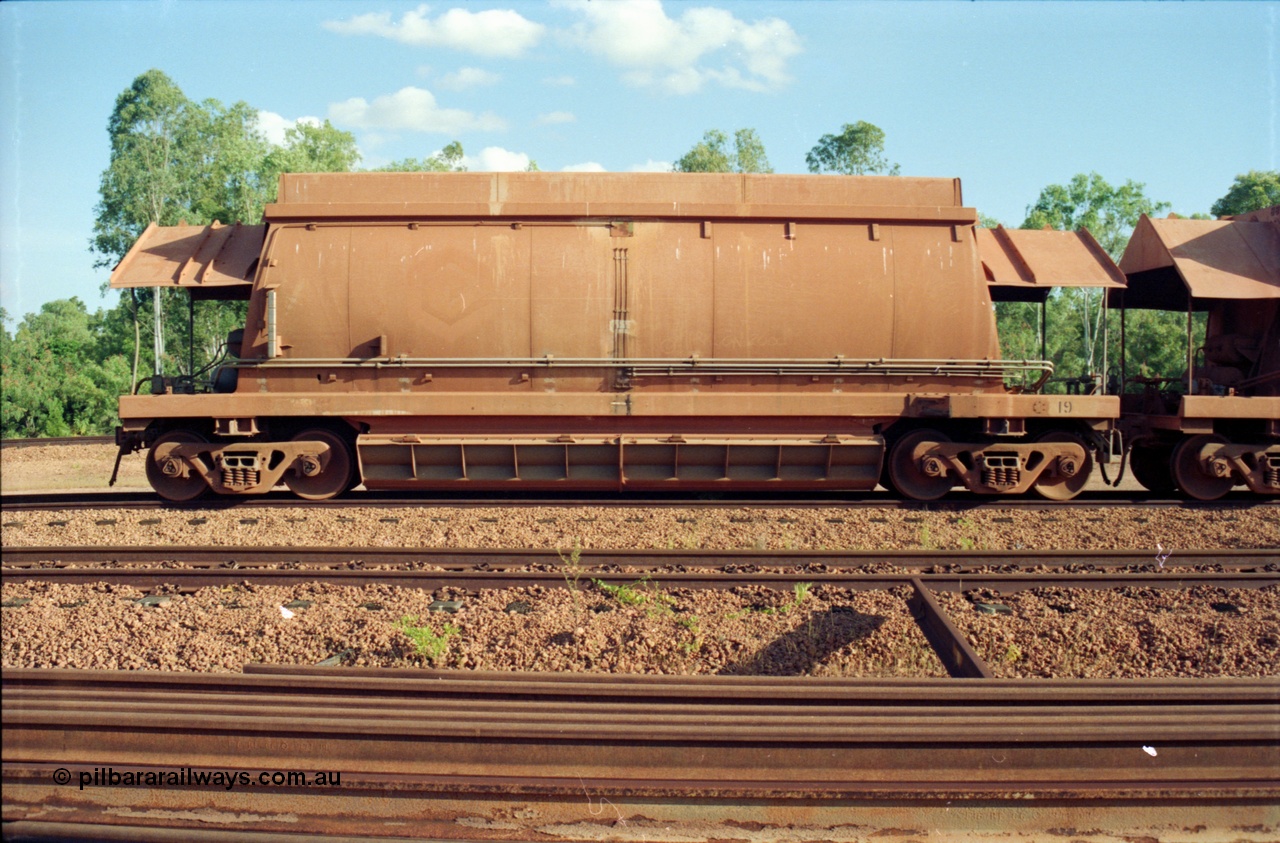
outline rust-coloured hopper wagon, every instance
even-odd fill
[[[936,499],[958,484],[982,494],[1038,492],[1067,499],[1081,489],[1119,414],[1116,396],[1050,396],[1005,384],[1030,370],[1047,378],[1046,362],[1000,360],[992,308],[993,290],[1036,296],[1053,280],[1036,259],[1085,265],[1103,287],[1124,283],[1087,235],[1029,231],[993,236],[980,257],[975,211],[962,205],[958,180],[878,177],[651,174],[286,174],[261,226],[149,228],[111,278],[113,287],[175,286],[199,296],[249,299],[248,321],[233,358],[206,387],[176,389],[160,380],[150,393],[120,399],[122,452],[148,446],[148,475],[165,498],[264,493],[281,481],[304,498],[329,498],[360,482],[370,489],[872,489],[883,477],[907,498]],[[1051,237],[1020,244],[1010,234]]]
[[[1153,219],[1142,217],[1119,265],[1129,278],[1128,290],[1113,292],[1113,303],[1127,309],[1153,309],[1187,313],[1186,362],[1184,370],[1134,378],[1141,392],[1123,395],[1125,434],[1131,445],[1130,464],[1137,479],[1154,492],[1179,491],[1197,499],[1213,500],[1242,485],[1255,494],[1280,495],[1280,206],[1219,220]],[[1192,312],[1207,312],[1204,338],[1196,337]]]

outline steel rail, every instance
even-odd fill
[[[890,573],[923,572],[964,574],[1002,568],[1008,573],[1045,566],[1067,573],[1122,569],[1139,574],[1211,566],[1227,571],[1276,571],[1280,566],[1280,549],[1182,549],[1158,559],[1151,550],[1105,549],[1039,551],[1013,550],[690,550],[581,548],[577,560],[587,569],[609,572],[611,566],[624,566],[633,571],[656,570],[677,571],[683,567],[722,569],[724,573],[750,573],[771,568],[795,569],[803,573],[823,573],[823,566],[837,571],[874,573],[867,566],[894,566]],[[378,566],[399,566],[407,570],[443,569],[480,572],[546,566],[557,569],[564,564],[564,551],[545,548],[504,549],[464,548],[183,546],[11,546],[4,549],[3,565],[6,570],[57,562],[50,570],[76,565],[183,563],[246,570],[263,566],[311,566],[372,571]]]
[[[1013,566],[1016,570],[1038,565],[1081,571],[1097,568],[1135,567],[1140,570],[1219,565],[1223,570],[1268,570],[1280,565],[1280,548],[1213,549],[1182,549],[1157,559],[1152,550],[1104,549],[1034,551],[1022,550],[900,550],[610,549],[580,548],[578,558],[584,566],[606,570],[604,566],[615,565],[639,569],[742,566],[816,569],[819,565],[851,570],[865,569],[869,565],[891,565],[903,570],[923,571],[936,568],[955,573],[986,570],[994,566]],[[185,562],[190,564],[235,566],[301,564],[335,566],[417,565],[476,570],[562,564],[565,551],[546,548],[501,548],[373,547],[187,546],[74,545],[68,546],[9,546],[4,549],[3,565],[7,568],[47,561],[69,564]]]
[[[721,704],[845,706],[850,704],[943,707],[964,703],[1006,706],[1147,704],[1212,705],[1228,700],[1240,704],[1280,704],[1280,677],[1244,677],[1121,679],[976,679],[804,677],[709,675],[604,674],[524,671],[519,672],[391,668],[331,667],[250,663],[238,674],[14,668],[6,671],[4,689],[7,695],[58,693],[67,699],[159,693],[209,700],[226,693],[226,682],[235,682],[238,699],[253,699],[256,694],[288,695],[306,705],[350,699],[369,704],[380,699],[419,699],[425,681],[430,681],[431,699],[501,700],[526,699],[554,702],[570,699],[628,703],[677,704],[713,696]]]
[[[799,569],[790,573],[763,573],[664,571],[653,576],[648,582],[668,588],[717,589],[756,586],[787,590],[800,582],[854,590],[883,590],[920,583],[929,590],[956,593],[988,588],[1003,593],[1046,588],[1083,588],[1087,589],[1136,588],[1177,589],[1207,586],[1226,589],[1261,588],[1280,584],[1280,572],[1190,572],[1017,574],[1001,573],[822,573]],[[75,584],[105,583],[151,589],[169,586],[181,591],[246,584],[288,587],[317,583],[362,587],[372,585],[429,590],[449,587],[471,591],[522,587],[567,588],[564,571],[490,571],[480,570],[426,571],[366,569],[346,570],[307,568],[285,569],[233,568],[107,568],[103,567],[55,568],[23,567],[0,570],[0,581]],[[582,574],[605,583],[620,585],[635,582],[639,573],[587,569]]]
[[[249,674],[227,675],[12,669],[3,677],[3,776],[7,820],[59,819],[87,823],[141,817],[179,827],[356,834],[413,816],[413,833],[451,838],[498,828],[504,839],[544,839],[560,825],[617,839],[655,837],[646,822],[677,836],[700,824],[704,836],[730,838],[748,822],[758,830],[827,829],[823,839],[844,839],[851,811],[898,829],[949,821],[983,824],[988,831],[1030,823],[1051,837],[1066,815],[1107,829],[1149,828],[1191,817],[1214,828],[1248,823],[1274,831],[1280,767],[1280,681],[1273,679],[1187,681],[831,680],[731,677],[633,677],[254,667]],[[78,778],[106,771],[256,771],[282,768],[340,772],[341,782],[317,788],[223,788],[181,783],[171,788],[55,787],[50,779],[59,767]]]
[[[302,500],[284,491],[253,497],[227,496],[206,498],[184,503],[164,501],[151,491],[53,492],[23,492],[0,495],[0,509],[6,512],[109,508],[192,510],[214,510],[232,508],[297,508],[318,509],[424,507],[478,508],[483,507],[527,508],[540,507],[662,508],[741,509],[795,508],[886,509],[913,512],[968,512],[978,510],[1019,510],[1038,511],[1129,508],[1180,509],[1191,511],[1221,511],[1273,506],[1280,514],[1280,500],[1270,500],[1242,491],[1211,502],[1171,499],[1103,491],[1086,493],[1067,501],[977,495],[959,490],[941,501],[923,502],[897,499],[887,492],[814,493],[800,492],[791,497],[743,492],[697,497],[677,492],[659,495],[651,493],[575,492],[569,497],[563,493],[530,490],[515,494],[508,492],[449,492],[356,491],[322,503]]]

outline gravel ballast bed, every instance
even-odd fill
[[[30,598],[29,604],[3,609],[3,666],[239,671],[248,662],[311,664],[344,652],[344,665],[409,666],[431,664],[397,625],[407,616],[439,635],[449,622],[458,628],[435,665],[467,669],[871,676],[941,676],[945,673],[906,609],[907,591],[853,592],[817,585],[798,606],[789,592],[745,588],[731,592],[667,590],[639,605],[626,606],[583,580],[577,595],[565,588],[492,590],[473,595],[373,586],[236,587],[173,595],[157,609],[133,603],[143,592],[126,587],[6,584],[4,600]],[[1192,509],[1132,507],[1002,511],[941,502],[922,509],[822,507],[461,506],[105,509],[5,513],[0,541],[5,548],[44,546],[174,546],[177,561],[184,546],[293,546],[406,548],[760,550],[1046,550],[1135,549],[1177,558],[1180,549],[1276,548],[1280,541],[1280,506],[1266,503]],[[1013,615],[979,616],[961,594],[939,596],[998,674],[1008,676],[1174,676],[1279,674],[1276,588],[1244,592],[1144,591],[1142,600],[1111,591],[1045,601],[1078,607],[1066,613],[1028,603],[1037,592],[988,597],[1013,608]],[[5,449],[5,480],[25,471],[39,481],[42,454]],[[77,446],[60,452],[69,473],[103,468]],[[434,598],[464,601],[457,615],[427,611]],[[279,609],[295,600],[312,601],[287,619]],[[1236,613],[1203,608],[1214,602],[1238,606]]]
[[[467,669],[637,673],[847,676],[945,676],[945,671],[909,614],[910,588],[857,592],[815,585],[805,596],[752,586],[725,591],[667,589],[642,581],[627,591],[613,593],[582,581],[577,589],[515,588],[468,595],[447,590],[434,592],[383,586],[350,587],[320,584],[288,588],[243,586],[166,595],[162,606],[138,604],[144,593],[134,588],[30,583],[5,585],[4,602],[31,601],[3,608],[3,666],[239,672],[250,661],[310,665],[340,654],[345,665],[381,667],[429,666]],[[421,655],[402,625],[441,635],[454,628],[438,658]],[[436,599],[462,602],[455,613],[428,610]]]
[[[987,591],[938,595],[939,602],[997,676],[1005,678],[1075,678],[1240,677],[1280,676],[1280,586],[1257,589],[1222,589],[1202,586],[1188,589],[1120,588],[1105,590],[1046,588],[1003,594]]]
[[[1268,548],[1280,545],[1280,507],[1270,504],[1218,509],[1080,508],[1034,511],[974,510],[940,504],[932,511],[905,511],[893,509],[785,508],[517,507],[447,507],[239,509],[175,510],[108,509],[5,513],[2,544],[7,547],[70,545],[191,546],[265,545],[363,547],[520,548],[569,549],[576,543],[592,549],[729,549],[794,550],[976,549],[1019,550],[1149,549],[1175,553],[1180,549]]]

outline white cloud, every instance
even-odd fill
[[[469,131],[488,131],[506,129],[505,121],[493,113],[476,114],[467,111],[440,107],[431,91],[411,86],[407,86],[393,94],[378,96],[370,103],[360,96],[329,105],[328,116],[334,123],[363,129],[396,130],[457,134]]]
[[[295,120],[291,120],[273,112],[259,110],[258,115],[258,127],[268,142],[278,146],[284,145],[287,130],[299,124],[306,124],[314,126],[320,126],[322,121],[318,118],[310,116],[299,117]]]
[[[672,172],[672,163],[667,161],[655,161],[651,159],[642,164],[632,165],[629,169],[630,172]]]
[[[709,82],[729,87],[758,91],[776,90],[790,81],[786,62],[802,50],[799,37],[788,23],[776,17],[748,23],[725,10],[711,7],[686,8],[677,20],[667,16],[660,0],[613,0],[607,3],[584,0],[562,0],[557,4],[581,13],[583,20],[572,28],[570,38],[585,50],[598,54],[622,69],[625,82],[640,87],[657,87],[675,94],[693,94]]]
[[[514,10],[489,10],[474,12],[455,7],[432,19],[428,18],[428,5],[420,5],[414,10],[404,14],[394,23],[390,12],[372,12],[337,21],[325,21],[324,27],[333,32],[345,35],[376,35],[414,46],[451,48],[484,56],[516,58],[521,56],[543,37],[546,27],[525,18]]]
[[[498,147],[486,147],[476,156],[464,155],[462,161],[468,170],[490,172],[518,172],[527,170],[532,159],[525,153],[514,152]]]
[[[574,164],[563,167],[561,172],[606,172],[606,168],[602,165],[596,162],[583,162],[585,163]]]
[[[559,76],[547,77],[542,80],[543,83],[550,86],[565,87],[576,85],[576,80],[573,76],[567,75],[561,75]]]
[[[461,91],[473,88],[493,85],[501,80],[501,75],[478,68],[465,67],[454,72],[446,74],[438,80],[440,87],[454,91]]]
[[[564,111],[557,111],[539,115],[536,122],[540,125],[552,125],[570,123],[576,122],[576,117],[573,113]]]

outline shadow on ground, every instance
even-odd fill
[[[887,620],[883,615],[863,614],[848,607],[838,606],[826,611],[814,612],[794,630],[781,636],[756,653],[722,669],[720,673],[726,675],[758,675],[781,676],[806,674],[836,651],[855,641],[869,637]]]

